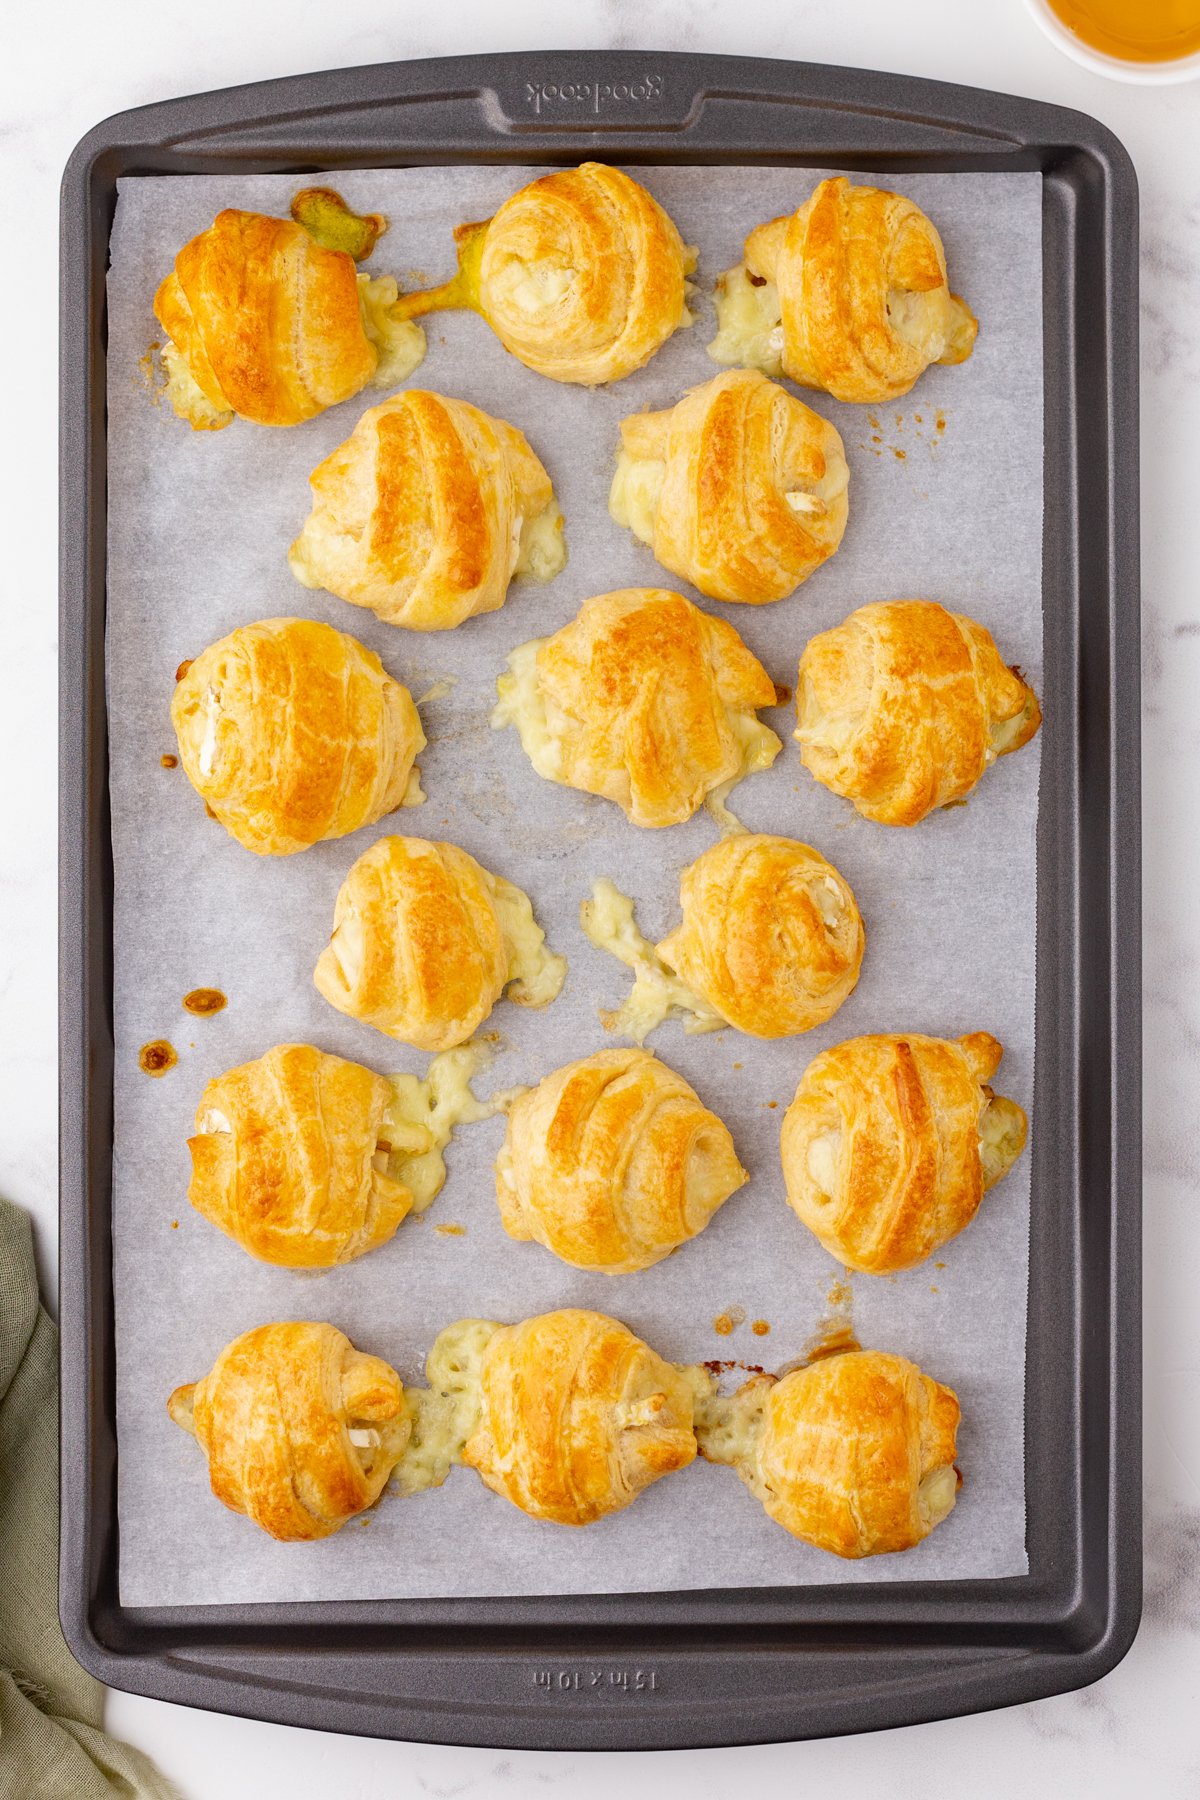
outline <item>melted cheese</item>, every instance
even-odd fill
[[[990,1095],[979,1119],[980,1154],[985,1186],[993,1186],[1014,1163],[1023,1146],[1027,1127],[1023,1113],[1016,1103],[1002,1096]]]
[[[721,829],[722,837],[744,833],[747,829],[741,820],[726,804],[730,793],[747,775],[771,767],[782,746],[782,742],[774,731],[760,720],[754,712],[730,712],[727,721],[739,745],[740,765],[734,775],[710,791],[705,800],[705,807]]]
[[[783,335],[781,306],[776,285],[769,280],[758,286],[751,282],[745,264],[739,264],[718,279],[715,298],[719,332],[709,347],[709,357],[721,364],[757,368],[770,377],[778,377],[782,372]]]
[[[593,883],[592,898],[581,905],[580,920],[586,936],[594,946],[609,953],[634,971],[635,981],[630,995],[618,1011],[600,1013],[605,1029],[624,1034],[639,1044],[672,1014],[683,1015],[687,1032],[698,1033],[724,1028],[726,1022],[665,964],[637,927],[632,900],[620,891],[609,878],[601,878]]]
[[[394,1490],[409,1495],[442,1485],[454,1464],[461,1461],[464,1445],[477,1429],[480,1409],[480,1373],[486,1348],[500,1326],[488,1320],[462,1319],[444,1329],[435,1340],[425,1363],[429,1389],[406,1388],[405,1395],[411,1427],[408,1443],[392,1474]]]
[[[408,378],[423,360],[426,349],[425,333],[413,320],[395,318],[391,311],[398,298],[397,284],[392,277],[373,277],[361,272],[357,276],[360,313],[365,335],[377,351],[378,363],[371,385],[378,388],[396,387]]]
[[[420,770],[415,764],[409,774],[404,795],[400,803],[402,808],[413,808],[424,804],[428,798],[421,786]]]
[[[610,491],[608,506],[610,515],[618,525],[632,530],[637,538],[649,546],[653,545],[657,512],[666,470],[666,462],[657,458],[638,458],[622,447],[619,453],[617,467]]]
[[[563,986],[568,966],[565,957],[551,952],[545,947],[545,933],[535,920],[530,900],[524,891],[500,877],[490,875],[489,885],[509,957],[508,998],[519,1004],[537,1008],[554,1001]]]
[[[508,672],[497,680],[498,702],[492,712],[490,722],[493,729],[502,729],[509,725],[516,726],[522,747],[537,773],[550,780],[561,781],[561,739],[555,730],[537,679],[536,658],[543,639],[534,639],[515,648],[508,657]]]
[[[809,1144],[806,1159],[807,1170],[822,1199],[829,1199],[834,1195],[837,1185],[837,1173],[842,1134],[838,1129],[815,1136]]]
[[[522,522],[518,528],[513,574],[544,582],[553,579],[567,564],[567,552],[562,515],[556,502],[552,501],[542,512]]]
[[[549,262],[526,262],[514,258],[499,269],[491,278],[491,296],[494,307],[516,310],[532,318],[559,304],[578,280],[576,270]]]
[[[920,1482],[918,1493],[918,1501],[923,1520],[932,1528],[945,1519],[953,1509],[957,1498],[958,1478],[955,1468],[951,1465],[944,1465],[928,1473]]]
[[[738,1467],[740,1471],[752,1469],[763,1424],[765,1401],[773,1382],[770,1377],[754,1377],[733,1394],[720,1394],[715,1376],[701,1365],[679,1369],[693,1391],[693,1426],[700,1454],[708,1461]]]
[[[231,1134],[233,1129],[231,1121],[220,1108],[207,1108],[196,1121],[196,1130],[199,1135]]]
[[[1023,709],[1008,719],[993,722],[990,729],[986,760],[989,765],[999,757],[1011,750],[1027,727],[1037,701],[1030,691]]]
[[[414,1213],[424,1212],[445,1184],[446,1168],[443,1153],[457,1126],[489,1118],[503,1110],[521,1090],[504,1090],[481,1102],[471,1088],[471,1079],[491,1061],[491,1052],[485,1044],[475,1041],[434,1056],[423,1079],[405,1072],[389,1077],[393,1095],[381,1122],[377,1166],[411,1190]]]
[[[193,377],[183,356],[171,339],[167,338],[163,344],[161,354],[167,377],[164,389],[165,395],[177,416],[185,420],[196,430],[221,430],[233,421],[233,410],[223,410],[210,401]]]

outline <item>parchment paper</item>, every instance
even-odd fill
[[[769,716],[786,744],[773,769],[739,786],[731,803],[750,828],[794,835],[827,853],[853,885],[869,943],[859,988],[827,1027],[770,1045],[728,1031],[696,1038],[671,1023],[649,1041],[728,1123],[751,1178],[700,1237],[650,1272],[613,1278],[579,1273],[500,1229],[490,1169],[505,1126],[500,1117],[458,1133],[443,1195],[384,1248],[338,1271],[309,1277],[255,1262],[188,1208],[186,1139],[205,1080],[281,1041],[305,1040],[381,1069],[424,1069],[427,1059],[332,1011],[310,984],[343,874],[375,837],[393,831],[448,838],[524,888],[571,973],[560,1000],[539,1014],[502,1002],[491,1017],[504,1045],[478,1089],[529,1082],[607,1042],[596,1012],[623,999],[629,974],[583,939],[576,912],[594,877],[608,874],[637,899],[641,926],[655,941],[676,921],[678,873],[717,836],[707,814],[666,832],[637,831],[613,805],[540,780],[511,732],[488,729],[495,682],[511,646],[566,624],[586,596],[629,584],[679,586],[605,510],[621,418],[711,377],[712,278],[737,260],[748,227],[796,206],[819,177],[801,169],[638,169],[700,254],[698,317],[637,375],[596,393],[549,382],[518,365],[474,314],[434,315],[417,384],[466,398],[524,429],[552,475],[566,516],[570,566],[551,586],[515,585],[503,610],[446,634],[407,634],[293,580],[284,556],[308,511],[308,474],[381,396],[372,390],[298,429],[195,433],[149,397],[139,360],[158,335],[150,302],[178,247],[228,204],[286,214],[294,177],[138,178],[121,182],[109,283],[110,503],[108,657],[115,892],[116,1122],[114,1220],[122,1601],[129,1604],[587,1592],[1001,1576],[1024,1572],[1023,1411],[1029,1156],[990,1194],[969,1230],[924,1267],[890,1279],[853,1278],[853,1324],[864,1346],[902,1351],[960,1393],[963,1488],[954,1515],[913,1553],[849,1564],[804,1546],[771,1523],[731,1470],[699,1464],[650,1488],[628,1511],[579,1532],[529,1520],[459,1468],[440,1491],[381,1506],[320,1545],[279,1546],[214,1500],[197,1445],[167,1420],[168,1391],[206,1372],[226,1340],[268,1319],[328,1318],[415,1381],[438,1328],[464,1314],[511,1320],[567,1304],[606,1309],[677,1361],[731,1358],[772,1368],[797,1356],[823,1320],[839,1269],[786,1207],[778,1154],[778,1127],[804,1066],[827,1044],[868,1030],[993,1031],[1007,1047],[997,1087],[1030,1108],[1033,1065],[1037,744],[999,763],[968,803],[904,832],[866,823],[808,776],[791,741],[792,708]],[[883,410],[804,396],[842,431],[851,466],[850,521],[842,549],[793,598],[767,608],[719,607],[779,682],[791,686],[804,641],[871,599],[929,596],[979,617],[1037,685],[1041,669],[1041,195],[1037,174],[905,175],[902,186],[939,224],[953,281],[982,319],[976,351],[965,367],[929,370],[909,397]],[[285,614],[319,617],[361,638],[418,697],[443,676],[455,685],[424,708],[426,806],[288,859],[257,859],[227,837],[162,753],[175,751],[168,715],[176,665],[240,623]],[[440,280],[452,271],[452,225],[487,216],[534,171],[461,167],[328,176],[353,205],[391,216],[370,268]],[[158,1081],[139,1071],[139,1047],[162,1036],[179,1050],[179,1065]],[[229,995],[218,1017],[192,1019],[180,998],[201,984]],[[722,1337],[713,1319],[742,1307],[746,1322]]]

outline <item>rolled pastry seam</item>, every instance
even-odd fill
[[[725,1200],[749,1178],[740,1165],[728,1130],[681,1077],[644,1050],[602,1051],[552,1072],[510,1106],[506,1137],[496,1160],[496,1195],[504,1230],[517,1241],[535,1241],[574,1267],[615,1275],[649,1268],[703,1230]]]
[[[938,231],[919,207],[901,195],[852,183],[839,176],[821,182],[796,213],[758,226],[745,241],[743,262],[718,278],[716,296],[719,330],[709,352],[717,362],[752,367],[772,376],[782,373],[803,386],[820,389],[851,403],[880,403],[904,396],[930,364],[964,362],[973,348],[978,324],[964,302],[949,291],[944,250]]]
[[[704,1368],[684,1371],[695,1390],[696,1437],[705,1459],[732,1466],[774,1521],[801,1540],[846,1559],[900,1552],[917,1546],[952,1511],[962,1479],[955,1462],[960,1411],[957,1396],[903,1357],[883,1352],[855,1350],[822,1358],[779,1377],[756,1375],[733,1395],[720,1395],[714,1377]]]
[[[519,429],[463,401],[412,388],[364,412],[349,437],[312,472],[313,510],[288,554],[291,571],[304,587],[325,589],[401,628],[443,631],[504,604],[512,578],[552,579],[566,564],[563,523],[549,475]]]
[[[630,1038],[640,1046],[652,1031],[671,1017],[679,1016],[689,1035],[723,1029],[728,1023],[668,966],[636,925],[634,902],[606,876],[593,882],[591,899],[581,903],[580,924],[591,944],[617,958],[634,972],[634,986],[621,1008],[599,1013],[605,1029]]]
[[[336,898],[333,933],[315,968],[314,985],[335,1008],[421,1050],[447,1050],[467,1041],[506,989],[515,1003],[539,1008],[551,1002],[561,989],[567,967],[565,959],[549,951],[524,891],[487,870],[456,846],[421,839],[390,837],[379,840],[352,866]]]
[[[408,1214],[426,1210],[447,1177],[443,1153],[457,1127],[501,1112],[522,1089],[497,1092],[484,1102],[475,1097],[469,1082],[492,1058],[487,1044],[473,1043],[434,1057],[423,1079],[406,1073],[387,1079],[362,1066],[303,1045],[278,1045],[254,1062],[230,1070],[207,1084],[196,1114],[189,1199],[197,1211],[253,1256],[279,1266],[322,1270],[353,1260],[389,1241]]]
[[[796,692],[797,738],[802,762],[822,785],[849,799],[863,817],[891,826],[914,826],[934,810],[961,803],[996,759],[1016,751],[1035,736],[1042,718],[1037,696],[1016,667],[1006,667],[987,628],[934,602],[917,599],[868,604],[849,615],[841,624],[811,638],[800,659]]]
[[[455,233],[459,263],[455,277],[435,289],[400,296],[400,310],[407,318],[450,307],[475,310],[487,321],[506,349],[528,367],[550,378],[591,387],[622,378],[645,364],[675,330],[690,324],[687,277],[695,268],[696,250],[683,244],[676,227],[645,189],[621,171],[594,162],[539,178],[510,197],[491,220],[459,226]]]
[[[240,627],[180,667],[170,713],[185,774],[216,820],[244,847],[259,855],[292,855],[318,842],[347,835],[399,808],[420,805],[424,799],[415,760],[427,743],[410,690],[390,675],[375,654],[349,635],[317,621],[276,617]]]
[[[640,827],[660,828],[687,820],[707,800],[720,813],[730,788],[750,773],[771,766],[781,742],[756,713],[777,703],[776,685],[729,624],[706,615],[680,594],[660,589],[625,589],[587,599],[575,620],[554,635],[516,647],[497,683],[498,701],[490,720],[496,730],[514,724],[531,765],[543,778],[612,800]]]
[[[805,1071],[782,1125],[781,1156],[789,1204],[822,1245],[845,1266],[871,1274],[891,1274],[917,1265],[970,1224],[985,1192],[1006,1174],[1024,1149],[1027,1119],[1017,1102],[994,1093],[990,1085],[1003,1053],[998,1040],[986,1033],[974,1033],[953,1042],[914,1033],[864,1036],[835,1045],[816,1058]]]
[[[622,442],[609,499],[609,513],[651,548],[657,561],[712,599],[761,605],[787,597],[837,550],[847,523],[849,474],[841,438],[832,425],[756,370],[734,370],[689,391],[672,409],[631,415],[621,423]]]
[[[606,878],[594,884],[592,899],[581,908],[581,924],[590,941],[633,968],[634,990],[619,1012],[601,1015],[606,1026],[642,1040],[674,1011],[691,1014],[684,1028],[694,1032],[731,1025],[749,1035],[768,1038],[799,1034],[827,1021],[857,985],[866,936],[854,896],[843,876],[814,849],[790,839],[743,832],[714,846],[683,871],[680,884],[682,923],[655,948],[637,930],[632,903]]]
[[[617,1320],[582,1309],[562,1309],[500,1330],[488,1341],[481,1364],[479,1417],[461,1455],[489,1487],[533,1518],[581,1527],[630,1504],[646,1486],[693,1461],[697,1451],[692,1426],[692,1389],[688,1380]]]
[[[167,1404],[172,1420],[196,1439],[207,1456],[212,1491],[229,1509],[244,1514],[277,1540],[298,1541],[324,1538],[376,1502],[408,1441],[411,1425],[400,1376],[382,1359],[359,1352],[335,1326],[317,1321],[262,1325],[234,1340],[222,1350],[207,1377],[174,1390]]]
[[[162,352],[168,401],[196,429],[222,429],[236,415],[265,426],[293,426],[352,396],[374,379],[395,382],[411,372],[424,354],[424,333],[394,311],[395,282],[357,273],[352,254],[324,247],[298,222],[228,208],[177,253],[174,267],[155,294],[154,311],[167,337]]]

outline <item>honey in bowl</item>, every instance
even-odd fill
[[[1200,0],[1046,0],[1051,10],[1080,41],[1095,51],[1126,62],[1162,63],[1177,60],[1200,51]]]

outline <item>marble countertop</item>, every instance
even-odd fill
[[[1146,1037],[1146,1569],[1144,1626],[1128,1658],[1108,1679],[1082,1692],[1008,1711],[856,1739],[724,1751],[575,1756],[400,1745],[301,1732],[113,1694],[108,1724],[152,1753],[190,1800],[455,1796],[607,1796],[616,1783],[631,1798],[723,1800],[750,1789],[906,1798],[952,1783],[978,1800],[1004,1800],[1021,1791],[1116,1800],[1144,1784],[1162,1800],[1200,1794],[1200,1746],[1193,1720],[1200,1675],[1200,1417],[1200,1132],[1196,1123],[1200,1070],[1200,711],[1200,509],[1200,84],[1153,89],[1118,84],[1078,69],[1043,38],[1019,1],[761,0],[740,7],[709,0],[456,1],[449,7],[368,4],[366,0],[211,0],[200,10],[173,0],[123,0],[95,9],[75,2],[53,17],[27,6],[8,25],[0,68],[0,139],[8,246],[21,245],[23,269],[57,266],[57,188],[63,164],[81,133],[107,114],[174,95],[339,65],[485,50],[585,46],[699,49],[890,69],[1029,95],[1094,113],[1126,142],[1141,179]],[[12,256],[0,300],[6,367],[4,514],[7,575],[0,615],[0,667],[7,673],[0,725],[6,833],[0,865],[0,1191],[33,1210],[45,1286],[56,1279],[56,1095],[55,1090],[56,314],[47,289],[16,277]]]

